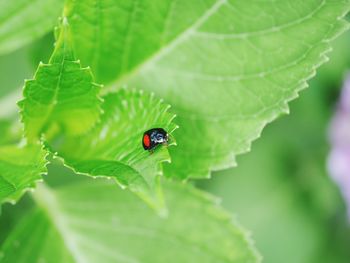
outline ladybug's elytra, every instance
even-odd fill
[[[167,144],[169,139],[169,135],[168,134],[164,129],[160,128],[153,128],[149,130],[148,130],[143,134],[142,143],[144,149],[152,151],[154,148],[161,144]]]

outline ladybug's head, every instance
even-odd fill
[[[168,140],[168,135],[167,133],[155,132],[151,135],[151,137],[155,143],[166,143]]]

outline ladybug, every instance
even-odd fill
[[[149,130],[148,130],[143,134],[142,143],[144,149],[146,150],[153,151],[159,144],[167,145],[169,138],[169,134],[162,128],[153,128]]]

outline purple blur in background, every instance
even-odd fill
[[[347,206],[347,211],[349,220],[350,218],[350,74],[348,74],[343,87],[341,94],[339,103],[335,114],[331,122],[330,131],[331,152],[328,161],[328,167],[330,174],[339,186],[345,199]]]

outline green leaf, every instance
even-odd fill
[[[13,1],[5,0],[0,0],[0,22],[1,26],[0,33],[0,55],[11,52],[29,43],[42,36],[46,33],[52,30],[58,18],[62,11],[63,5],[63,0],[17,0]]]
[[[171,149],[172,165],[165,168],[169,176],[182,178],[207,176],[210,170],[222,169],[234,165],[236,155],[249,151],[252,141],[259,137],[264,126],[275,119],[282,113],[288,112],[287,102],[296,97],[298,92],[307,86],[306,81],[315,74],[315,69],[327,60],[326,53],[330,50],[329,41],[336,37],[349,26],[342,18],[349,9],[349,0],[297,0],[269,1],[198,0],[190,1],[183,0],[175,1],[133,0],[119,1],[101,0],[97,5],[94,0],[78,1],[67,1],[65,12],[72,26],[72,37],[76,51],[84,64],[90,64],[100,82],[113,84],[109,88],[117,88],[125,84],[142,89],[153,91],[173,106],[173,110],[178,116],[177,122],[181,128],[175,134],[179,146]]]
[[[65,159],[67,165],[71,167],[78,173],[94,176],[104,176],[113,178],[123,187],[128,187],[143,198],[152,206],[162,206],[161,202],[162,198],[158,183],[158,177],[162,172],[161,163],[165,161],[170,162],[170,158],[166,147],[159,147],[151,154],[143,149],[142,144],[142,137],[144,132],[151,128],[162,127],[171,135],[176,126],[172,122],[175,116],[172,114],[168,113],[169,105],[164,104],[161,100],[156,99],[153,94],[144,94],[143,92],[129,91],[123,89],[115,93],[111,93],[103,97],[104,101],[102,106],[103,114],[99,123],[89,132],[81,136],[66,138],[63,144],[57,150],[59,155]],[[174,144],[173,139],[169,144]]]
[[[29,141],[36,140],[42,133],[46,132],[47,137],[51,138],[57,129],[62,129],[66,134],[73,135],[78,135],[84,133],[94,125],[99,118],[101,112],[100,108],[101,100],[97,95],[101,87],[94,82],[92,74],[89,68],[82,68],[80,62],[75,59],[74,53],[70,45],[70,36],[69,27],[66,20],[63,20],[58,40],[52,56],[48,64],[40,64],[35,74],[34,79],[26,81],[24,89],[24,99],[18,103],[21,109],[22,120],[25,126],[25,132]]]
[[[226,212],[213,204],[213,200],[199,191],[179,184],[166,184],[166,198],[169,209],[169,215],[164,218],[159,217],[133,195],[101,180],[96,182],[90,180],[86,183],[79,183],[56,190],[49,189],[42,185],[35,191],[35,198],[40,207],[24,219],[10,235],[2,246],[1,253],[2,258],[1,263],[62,262],[102,262],[106,263],[113,262],[172,263],[207,262],[223,262],[238,263],[259,262],[259,258],[243,230],[232,219]]]
[[[46,173],[46,151],[42,149],[41,145],[37,144],[33,144],[31,145],[22,146],[14,145],[8,145],[0,146],[0,205],[4,202],[16,202],[23,194],[27,190],[35,187],[36,182],[42,179],[41,175]]]

